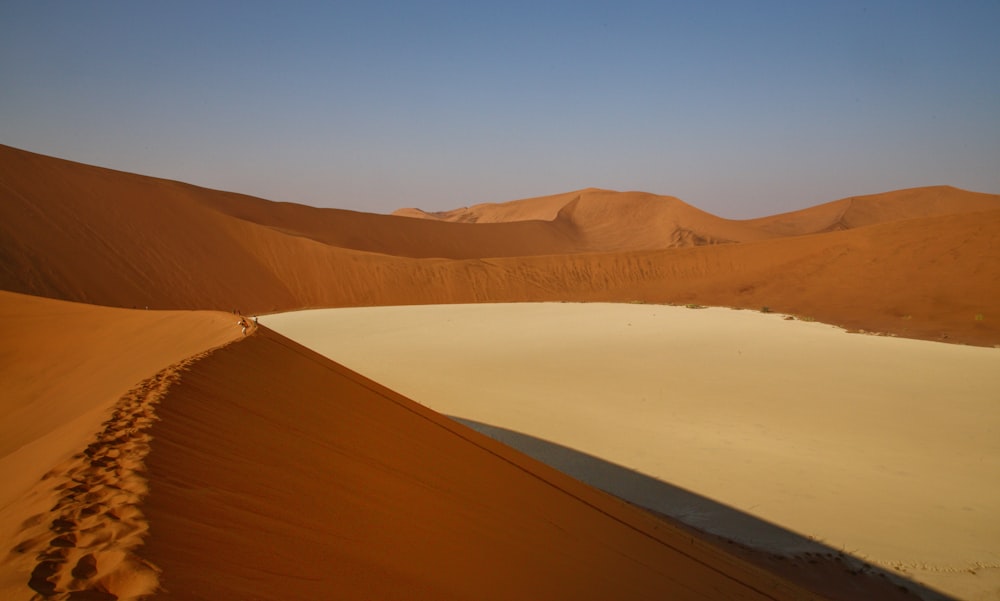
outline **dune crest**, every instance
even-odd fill
[[[454,223],[494,224],[539,221],[565,224],[581,234],[578,252],[630,251],[675,248],[764,239],[774,236],[738,222],[720,218],[700,210],[674,197],[638,192],[624,192],[590,188],[574,192],[498,203],[487,203],[439,213],[426,213],[413,209],[403,209],[394,213]]]
[[[904,596],[893,584],[866,577],[877,572],[850,570],[838,559],[806,571],[748,560],[734,546],[642,511],[464,427],[265,328],[243,338],[236,316],[314,307],[540,301],[606,301],[743,307],[870,332],[984,345],[1000,345],[1000,198],[939,186],[843,200],[788,214],[744,221],[721,219],[671,197],[593,189],[428,215],[417,211],[377,215],[281,203],[75,163],[0,146],[0,447],[0,541],[10,542],[0,558],[0,598],[135,599],[154,591],[159,598],[312,599],[336,596],[475,598],[853,599]]]
[[[883,568],[953,592],[965,586],[983,591],[1000,586],[1000,557],[993,543],[1000,538],[1000,520],[989,508],[1000,504],[1000,489],[985,475],[1000,470],[1000,445],[991,434],[999,423],[1000,350],[851,335],[832,327],[758,312],[626,304],[574,303],[519,303],[312,310],[264,317],[265,325],[438,411],[454,417],[592,485],[707,532],[794,557],[815,553],[816,539]],[[775,531],[775,524],[799,535]]]
[[[747,226],[781,236],[795,236],[846,230],[904,220],[1000,210],[1000,195],[972,192],[949,186],[934,186],[900,190],[885,193],[845,198],[798,211],[743,221]]]
[[[97,598],[114,598],[124,601],[142,598],[155,592],[158,588],[159,570],[135,554],[149,530],[140,506],[148,491],[144,472],[150,437],[147,431],[155,419],[155,407],[170,386],[179,379],[179,374],[193,358],[165,369],[135,387],[119,400],[103,429],[85,450],[43,476],[41,486],[58,496],[56,504],[49,511],[30,517],[18,534],[14,553],[37,558],[27,586],[46,599],[61,596]]]
[[[605,192],[595,187],[582,190],[497,203],[483,203],[451,210],[428,213],[416,208],[398,209],[395,214],[456,223],[504,223],[526,221],[554,221],[566,206],[584,194]]]
[[[142,311],[104,308],[0,292],[0,391],[0,539],[7,547],[0,550],[0,598],[31,598],[31,587],[39,595],[114,589],[123,597],[155,580],[150,569],[132,570],[138,565],[128,554],[142,539],[146,527],[137,506],[145,490],[140,464],[148,442],[141,430],[151,422],[149,405],[176,376],[177,368],[163,372],[164,368],[241,336],[232,315],[212,312]]]
[[[610,598],[747,599],[907,598],[895,585],[876,578],[844,577],[806,588],[740,558],[718,542],[708,542],[624,502],[600,492],[438,414],[263,327],[256,336],[218,350],[194,364],[159,406],[148,463],[151,494],[143,507],[150,521],[150,538],[139,554],[162,570],[160,598],[243,599],[251,595],[282,599],[431,597],[441,599],[606,599]]]
[[[712,216],[671,197],[594,189],[470,208],[446,218],[469,223],[359,213],[274,202],[64,161],[0,146],[0,289],[109,306],[233,310],[265,313],[309,307],[566,300],[702,304],[781,311],[854,329],[943,341],[987,345],[1000,344],[1000,252],[992,242],[1000,233],[1000,197],[944,187],[915,189],[844,200],[785,215],[740,222]]]

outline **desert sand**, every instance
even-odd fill
[[[831,599],[746,561],[723,548],[571,478],[412,401],[264,328],[240,335],[231,314],[110,309],[2,293],[4,412],[3,500],[0,517],[5,542],[0,593],[5,598],[139,599],[155,592],[155,598],[192,599],[440,598],[479,599],[542,598]],[[898,592],[874,580],[833,586],[841,595],[858,591]]]
[[[461,222],[359,213],[275,202],[89,166],[0,146],[0,289],[100,305],[162,309],[240,309],[249,314],[319,307],[486,302],[563,301],[669,302],[761,309],[800,315],[849,328],[892,333],[899,336],[992,346],[1000,339],[1000,196],[938,186],[849,198],[759,220],[733,221],[709,215],[673,197],[589,189],[561,195],[468,208],[474,216]]]
[[[429,214],[414,208],[383,216],[277,202],[75,163],[0,145],[0,543],[0,598],[138,599],[153,590],[157,599],[451,598],[908,599],[937,595],[921,579],[973,600],[997,572],[977,544],[996,535],[982,508],[996,505],[996,486],[975,471],[996,472],[994,445],[970,456],[996,412],[982,401],[978,358],[1000,342],[1000,197],[940,185],[847,198],[781,215],[736,221],[710,215],[671,196],[592,189]],[[548,372],[531,383],[535,401],[505,426],[497,417],[517,413],[512,403],[449,418],[263,327],[243,336],[233,317],[309,308],[518,302],[565,301],[696,304],[769,310],[900,339],[853,336],[866,346],[829,358],[824,325],[794,322],[798,353],[775,347],[770,330],[749,341],[727,338],[717,325],[686,329],[688,356],[655,362],[662,350],[652,341],[616,339],[626,325],[605,319],[578,324],[560,340],[535,331],[440,380],[477,379],[477,389],[464,400],[486,399],[512,382],[507,361],[529,361],[525,374],[550,361]],[[616,375],[577,392],[618,399],[617,419],[604,406],[589,410],[606,423],[595,429],[563,395],[565,382],[585,382],[603,370],[614,347]],[[922,518],[906,538],[861,536],[872,559],[907,570],[903,576],[854,559],[840,532],[894,532]],[[613,491],[672,497],[671,510],[696,528],[589,486],[580,477]],[[444,323],[422,340],[467,344],[520,331],[505,317],[466,341]],[[852,524],[820,523],[825,542],[805,539],[819,517],[805,508],[841,497]],[[337,331],[347,342],[388,342],[379,361],[392,357],[401,332],[374,326]],[[666,421],[675,442],[656,440],[649,450],[673,447],[671,455],[640,454],[622,438],[643,439]],[[849,493],[869,484],[880,505],[877,523],[858,510]],[[902,339],[948,341],[949,359],[928,360]],[[443,347],[395,360],[415,373]],[[739,508],[719,504],[729,489],[757,494]],[[663,392],[638,386],[654,367],[670,384]],[[712,533],[747,533],[759,552]],[[795,482],[810,473],[826,478],[804,494]],[[577,306],[566,303],[544,322],[563,323]],[[845,485],[840,459],[857,468],[859,483]],[[802,424],[815,405],[821,397],[822,424]],[[581,374],[586,357],[565,352],[568,344],[602,366]],[[802,523],[767,526],[763,520],[788,514]],[[906,385],[894,373],[929,364]],[[777,494],[800,495],[789,509],[772,503]],[[841,374],[841,362],[858,370],[855,389]],[[938,402],[943,382],[952,382],[946,412]],[[941,536],[939,554],[927,551],[929,533]],[[936,525],[942,515],[960,526],[947,533]],[[713,398],[669,396],[686,388]],[[771,315],[768,322],[783,332],[792,326]],[[562,421],[533,413],[549,405]],[[763,358],[785,356],[780,372]],[[732,482],[718,482],[712,473],[733,473]],[[760,397],[783,382],[783,394]],[[704,311],[722,324],[728,314]],[[887,482],[909,496],[887,493]]]
[[[308,311],[266,316],[266,325],[419,402],[462,421],[595,486],[696,527],[758,548],[792,554],[816,551],[813,539],[965,598],[1000,591],[1000,491],[993,476],[1000,472],[1000,350],[850,334],[836,328],[757,312],[644,305],[553,303],[362,308]],[[591,461],[582,454],[625,468],[668,486]]]
[[[0,540],[4,541],[0,564],[0,599],[29,599],[27,583],[40,563],[37,554],[59,551],[52,559],[68,580],[70,570],[86,555],[98,562],[102,577],[129,579],[117,565],[130,545],[139,544],[146,523],[134,509],[145,487],[136,471],[144,442],[140,436],[119,441],[109,458],[105,442],[129,435],[146,415],[142,399],[158,394],[164,375],[141,390],[136,385],[194,355],[223,344],[240,335],[233,316],[215,312],[160,312],[111,309],[0,292],[0,337],[3,360],[0,364],[0,515]],[[76,540],[74,547],[50,546],[61,536]],[[71,481],[88,486],[86,494],[73,494]],[[132,416],[114,412],[117,406],[129,408]]]

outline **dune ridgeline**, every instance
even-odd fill
[[[982,346],[1000,343],[1000,197],[939,186],[843,199],[783,215],[738,221],[713,216],[671,197],[593,189],[437,213],[410,209],[379,215],[271,201],[65,161],[0,145],[0,573],[0,599],[283,599],[361,598],[506,599],[793,599],[914,598],[900,583],[828,564],[791,569],[776,560],[756,561],[727,543],[641,510],[461,425],[262,326],[237,327],[241,316],[315,307],[538,301],[602,301],[714,305],[785,313],[867,332]]]
[[[0,146],[0,289],[39,296],[126,308],[241,310],[251,314],[313,307],[516,301],[609,301],[698,304],[774,310],[851,328],[909,337],[987,345],[1000,341],[1000,320],[986,318],[997,306],[1000,217],[1000,197],[945,187],[920,188],[840,200],[796,212],[744,222],[714,217],[671,197],[595,190],[467,208],[433,216],[413,209],[389,216],[281,203],[68,162]]]

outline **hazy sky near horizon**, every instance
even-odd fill
[[[939,183],[1000,194],[1000,1],[889,1],[521,2],[429,1],[419,2],[63,2],[10,0],[0,3],[0,143],[77,161],[284,201],[373,212],[409,207],[437,210],[596,187],[668,194],[723,217],[746,218],[784,212],[852,195]]]

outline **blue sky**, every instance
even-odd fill
[[[63,2],[3,0],[0,4],[0,143],[73,160],[279,200],[373,212],[413,206],[432,211],[594,187],[670,194],[723,217],[749,219],[849,196],[938,183],[1000,194],[1000,1],[907,1],[501,2]]]

